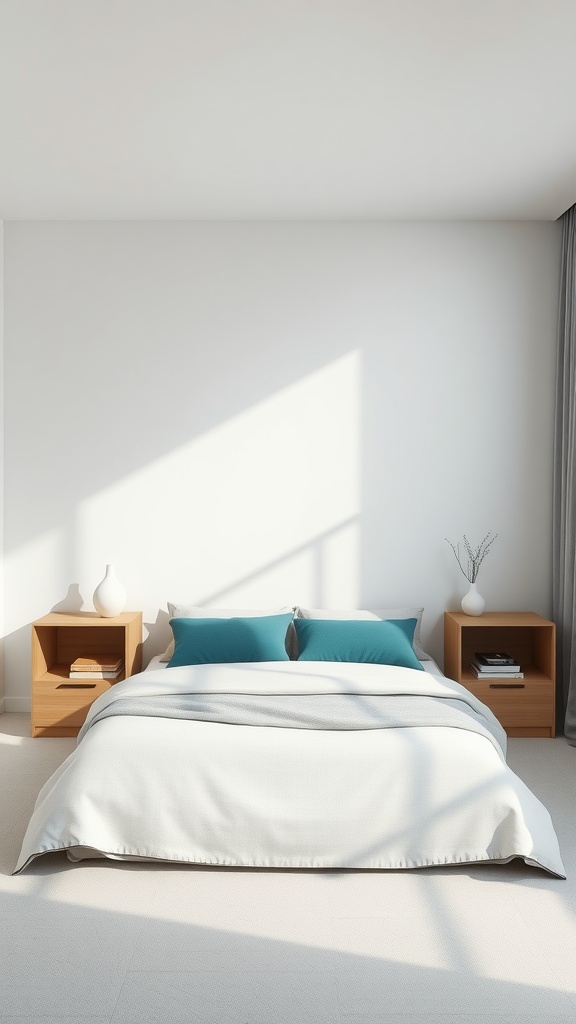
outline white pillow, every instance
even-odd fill
[[[413,645],[416,656],[419,660],[430,660],[430,656],[421,648],[420,632],[423,607],[413,608],[382,609],[373,611],[363,610],[348,610],[308,609],[297,606],[295,610],[295,617],[313,619],[370,620],[378,619],[382,620],[416,618],[416,624],[413,641]]]
[[[167,601],[168,610],[170,619],[175,618],[204,618],[263,617],[272,615],[285,614],[294,610],[291,606],[285,606],[275,610],[262,610],[224,609],[174,604]],[[160,662],[170,662],[174,652],[174,639],[172,638],[165,652],[160,658]],[[294,643],[292,635],[294,628],[291,624],[287,636],[287,653],[292,657],[290,646]]]

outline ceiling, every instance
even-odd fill
[[[555,219],[576,201],[576,0],[0,0],[0,217],[9,220],[143,220],[246,219],[432,220]]]

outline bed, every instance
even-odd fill
[[[191,664],[180,637],[190,644],[189,625],[194,617],[175,616],[172,621],[176,644],[168,664],[155,657],[145,671],[112,687],[93,704],[73,752],[41,789],[24,839],[15,874],[44,854],[64,850],[71,861],[100,857],[116,860],[148,860],[227,867],[286,869],[407,869],[461,864],[504,863],[519,858],[562,879],[566,875],[548,810],[506,764],[506,735],[490,711],[463,687],[443,676],[438,666],[415,643],[415,619],[377,620],[381,625],[351,627],[352,648],[362,630],[361,655],[390,626],[403,651],[408,636],[411,655],[401,664],[361,659],[349,645],[342,659],[343,620],[294,619],[301,654],[295,660],[284,624],[291,617],[285,613],[264,618],[283,619],[286,653],[273,658],[210,659]],[[249,617],[245,617],[241,639],[243,654],[251,654]],[[194,651],[205,634],[212,616],[192,629]],[[240,615],[220,621],[240,621]]]

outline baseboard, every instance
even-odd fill
[[[0,714],[3,714],[5,710],[5,700],[2,696],[2,698],[0,698]]]
[[[4,701],[4,707],[3,709],[5,713],[30,713],[31,709],[31,702],[30,698],[5,696]]]

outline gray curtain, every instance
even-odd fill
[[[554,472],[553,566],[553,618],[557,625],[558,639],[558,699],[559,723],[571,745],[576,745],[576,204],[561,217],[563,229],[561,259],[556,389]]]

